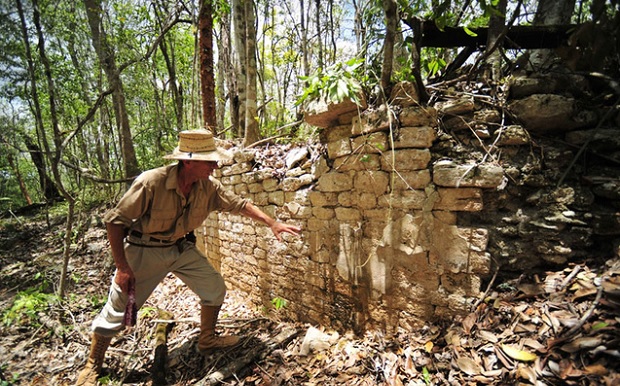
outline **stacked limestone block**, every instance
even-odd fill
[[[215,177],[221,181],[225,188],[251,200],[257,206],[275,218],[301,226],[305,234],[300,238],[284,235],[285,242],[279,244],[268,227],[258,226],[252,221],[242,216],[225,213],[212,213],[205,223],[201,233],[203,237],[207,256],[214,266],[224,274],[230,288],[246,292],[249,300],[259,307],[269,308],[274,299],[285,299],[288,305],[280,311],[295,319],[299,319],[310,310],[316,318],[323,306],[309,304],[321,299],[326,288],[320,275],[321,270],[320,263],[310,257],[307,242],[308,236],[307,223],[312,211],[308,194],[321,165],[326,166],[324,162],[310,162],[307,158],[309,154],[306,149],[293,165],[285,165],[280,168],[261,167],[252,151],[235,151],[234,160],[217,171]]]
[[[491,165],[460,165],[446,160],[432,165],[430,148],[437,135],[437,114],[434,109],[412,105],[404,107],[396,119],[389,119],[393,111],[380,110],[354,118],[352,126],[340,126],[329,129],[324,136],[332,169],[321,176],[315,192],[314,210],[324,212],[333,209],[336,225],[331,225],[326,217],[321,227],[332,227],[330,234],[338,233],[339,241],[336,249],[338,278],[343,284],[334,288],[344,296],[365,297],[358,305],[359,315],[354,319],[359,323],[374,325],[390,330],[398,326],[410,327],[436,317],[447,317],[467,312],[471,299],[480,293],[481,277],[489,272],[490,259],[486,251],[488,232],[484,229],[463,228],[457,225],[458,213],[466,211],[478,211],[483,208],[481,189],[493,189],[503,181],[502,167]]]
[[[360,331],[369,327],[379,327],[391,333],[399,327],[411,328],[438,317],[450,317],[468,312],[473,299],[480,294],[481,277],[489,273],[490,259],[486,250],[488,232],[484,229],[458,226],[459,213],[478,211],[483,208],[482,189],[494,189],[502,182],[502,168],[487,164],[463,165],[445,160],[432,163],[430,148],[438,135],[436,109],[401,101],[398,110],[386,107],[357,114],[350,123],[327,128],[322,133],[323,153],[277,170],[259,168],[252,152],[238,152],[233,163],[222,168],[220,179],[225,186],[246,197],[274,217],[300,225],[304,229],[302,238],[288,237],[285,243],[277,243],[266,227],[254,227],[249,220],[226,214],[212,215],[205,225],[205,242],[209,258],[222,270],[231,287],[248,293],[248,298],[260,306],[268,307],[275,298],[287,299],[287,306],[278,312],[294,319]]]

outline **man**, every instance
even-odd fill
[[[178,163],[158,168],[142,173],[134,182],[115,207],[104,216],[116,269],[106,305],[92,323],[93,336],[90,353],[86,366],[78,376],[77,385],[95,385],[104,360],[104,356],[112,337],[125,327],[125,310],[131,294],[138,309],[142,306],[158,284],[171,272],[181,279],[201,300],[201,329],[197,346],[201,352],[236,345],[240,339],[235,336],[219,336],[214,333],[220,308],[225,298],[226,288],[224,280],[187,236],[202,223],[210,213],[215,210],[241,214],[269,226],[277,239],[281,241],[281,233],[299,234],[301,228],[276,221],[248,201],[224,190],[219,182],[209,177],[218,166],[218,161],[231,158],[228,151],[216,147],[212,133],[207,130],[182,131],[179,135],[179,146],[166,159],[178,160]]]

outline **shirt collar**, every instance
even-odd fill
[[[178,187],[178,180],[179,164],[172,164],[167,167],[167,176],[165,185],[166,189],[172,190],[176,190]]]

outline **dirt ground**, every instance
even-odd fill
[[[202,384],[251,385],[509,385],[619,385],[620,354],[620,262],[616,258],[599,267],[577,264],[558,272],[549,272],[507,280],[494,277],[482,298],[472,305],[470,315],[450,321],[427,325],[416,331],[400,331],[396,336],[387,336],[379,331],[368,331],[363,335],[281,320],[276,309],[267,311],[246,303],[243,294],[231,289],[224,305],[218,327],[221,333],[241,335],[242,343],[238,347],[204,356],[197,351],[196,345],[199,328],[199,309],[196,296],[172,275],[166,278],[139,313],[138,324],[113,340],[107,355],[100,383],[110,385],[181,385]],[[0,385],[72,385],[85,361],[89,346],[89,324],[105,301],[113,270],[104,228],[100,221],[101,208],[88,215],[88,229],[82,232],[72,250],[65,297],[61,302],[53,295],[58,288],[62,258],[63,218],[11,217],[0,220],[0,309],[2,316],[0,351]],[[157,332],[167,332],[167,344],[161,347],[156,340]]]

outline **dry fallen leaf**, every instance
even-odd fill
[[[464,356],[460,356],[456,361],[458,366],[460,370],[469,375],[475,375],[480,373],[482,369],[481,366],[472,359]]]
[[[574,353],[582,349],[590,349],[599,346],[603,341],[603,337],[599,336],[595,336],[593,337],[583,337],[577,338],[566,344],[560,347],[564,352]]]
[[[424,345],[424,351],[425,349],[427,353],[431,353],[433,350],[433,342],[429,341]]]
[[[498,340],[497,336],[493,333],[489,331],[485,330],[479,330],[478,333],[479,336],[485,341],[493,343],[497,343],[499,341]]]
[[[527,362],[533,361],[537,359],[537,355],[530,352],[518,349],[512,345],[502,344],[501,347],[505,354],[512,358],[520,361]]]
[[[609,371],[607,367],[601,364],[592,364],[594,365],[585,366],[583,370],[585,374],[602,376],[606,375],[610,372]]]
[[[476,313],[470,313],[470,314],[466,316],[462,323],[463,328],[465,333],[470,336],[472,330],[476,323],[477,317]]]
[[[520,378],[528,380],[530,383],[536,385],[537,383],[537,375],[535,370],[533,367],[522,364],[519,364],[518,368],[517,369],[517,373]]]

